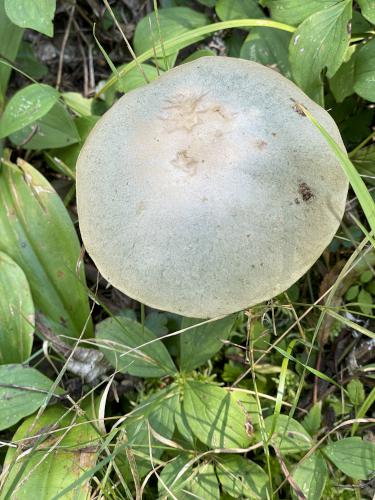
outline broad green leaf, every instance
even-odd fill
[[[208,57],[215,56],[216,56],[215,52],[209,49],[199,49],[191,54],[186,58],[180,62],[180,64],[184,64],[195,60],[201,58],[199,57],[203,57],[210,56]]]
[[[12,259],[2,252],[0,252],[0,364],[13,363],[21,363],[27,360],[31,353],[33,341],[34,323],[34,306],[29,285],[23,271]]]
[[[169,462],[163,469],[158,484],[158,488],[161,498],[173,498],[168,492],[166,488],[179,500],[190,500],[194,498],[203,499],[216,500],[220,500],[220,491],[214,468],[212,463],[204,462],[193,468],[187,468],[179,479],[176,482],[176,477],[192,457],[185,453],[180,455],[175,459]]]
[[[321,426],[322,401],[319,401],[312,406],[307,415],[303,418],[302,423],[303,426],[310,435],[313,435],[318,432]]]
[[[87,423],[84,416],[78,418],[72,411],[64,417],[67,410],[59,407],[48,408],[36,422],[34,416],[27,419],[18,429],[13,437],[13,442],[19,442],[23,444],[23,448],[19,450],[9,448],[4,465],[5,484],[0,495],[0,499],[4,500],[7,494],[13,492],[12,498],[23,500],[37,499],[42,500],[51,500],[93,468],[97,460],[98,434],[96,430],[91,424]],[[64,500],[87,500],[90,496],[90,487],[88,479],[82,478],[82,482],[68,492],[63,495]],[[21,453],[25,456],[14,464],[15,457]],[[31,453],[25,453],[25,450],[35,447]],[[72,427],[67,431],[66,427]]]
[[[368,315],[372,314],[373,299],[371,294],[364,289],[362,288],[358,295],[358,301],[359,307],[363,313]]]
[[[375,185],[375,144],[371,145],[361,149],[357,152],[351,157],[352,161],[356,168],[359,174],[363,176],[366,183],[373,185]]]
[[[372,39],[356,51],[355,58],[355,66],[354,89],[357,94],[366,99],[372,102],[375,102],[375,39]]]
[[[352,404],[357,406],[363,403],[365,399],[365,394],[364,387],[362,383],[359,379],[352,379],[347,386],[347,389],[350,400]]]
[[[48,113],[39,120],[10,135],[9,139],[16,145],[20,145],[24,149],[42,150],[43,149],[64,147],[78,142],[80,138],[72,117],[66,109],[64,105],[59,102],[57,102]]]
[[[31,42],[22,41],[17,55],[16,61],[16,65],[20,67],[20,69],[32,78],[37,80],[42,78],[48,74],[48,67],[44,64],[39,61],[34,53]]]
[[[343,0],[328,8],[311,15],[300,25],[292,37],[289,49],[291,67],[294,80],[309,96],[319,103],[323,104],[323,91],[322,72],[326,67],[328,79],[332,77],[342,64],[350,39],[350,34],[348,26],[352,16],[352,0]]]
[[[272,19],[290,24],[296,26],[313,14],[317,12],[330,7],[338,2],[338,0],[303,0],[305,1],[297,0],[266,0],[266,6],[270,9],[271,13]]]
[[[164,450],[165,445],[152,435],[151,429],[163,438],[168,440],[172,438],[175,427],[175,414],[179,404],[178,389],[173,385],[165,389],[160,390],[137,405],[121,426],[121,428],[126,434],[126,442],[133,452],[137,467],[138,473],[142,475],[151,469],[150,458],[150,452],[154,460],[160,458]],[[127,458],[124,455],[123,459],[125,470],[128,470]]]
[[[0,430],[8,428],[15,424],[26,416],[30,415],[40,408],[45,401],[52,386],[53,382],[34,368],[29,368],[19,364],[9,364],[0,366]],[[61,388],[56,388],[56,394],[62,394],[63,392]]]
[[[54,149],[51,153],[49,159],[53,162],[59,171],[59,160],[61,160],[73,171],[75,170],[77,159],[83,145],[87,137],[94,126],[100,117],[98,116],[81,116],[74,119],[74,124],[77,131],[79,135],[79,142],[63,148]]]
[[[319,452],[315,452],[309,457],[301,463],[297,465],[292,475],[293,478],[304,494],[307,500],[320,500],[322,496],[328,476],[328,469],[325,460]],[[293,498],[298,499],[296,493],[292,490]]]
[[[141,19],[136,28],[133,42],[136,55],[141,54],[150,49],[152,49],[165,40],[185,33],[189,33],[192,29],[200,27],[208,24],[208,18],[203,14],[186,7],[173,7],[158,10],[158,21],[155,12]],[[155,50],[158,57],[158,64],[162,69],[166,69],[166,65],[173,66],[177,56],[177,50],[165,48],[165,50]],[[164,55],[167,56],[168,62],[164,60]],[[201,37],[196,37],[194,41],[198,41]]]
[[[199,366],[208,360],[218,351],[222,348],[223,342],[229,338],[235,319],[235,315],[230,315],[225,318],[212,322],[201,325],[180,334],[180,369],[184,371],[190,371]],[[184,318],[181,325],[181,329],[187,328],[196,324],[202,323],[202,320],[189,318]]]
[[[349,301],[353,301],[357,298],[359,291],[359,285],[352,285],[348,290],[345,295],[346,300]]]
[[[209,383],[196,381],[188,381],[184,386],[184,393],[183,408],[187,423],[197,438],[206,445],[212,448],[246,448],[249,444],[251,440],[251,434],[247,432],[247,412],[254,410],[255,403],[253,399],[246,394],[235,391],[229,391],[223,388]]]
[[[1,57],[2,55],[9,61],[13,62],[17,55],[23,34],[23,29],[20,28],[12,23],[6,15],[4,5],[4,0],[0,0],[0,79],[0,115],[2,110],[9,79],[12,70],[10,66],[2,62]]]
[[[3,138],[31,124],[46,115],[56,103],[60,95],[57,90],[45,84],[31,84],[16,93],[10,100],[7,105],[3,114],[0,118],[0,138]]]
[[[253,28],[241,47],[240,57],[246,59],[257,62],[275,69],[279,71],[286,77],[290,77],[290,70],[288,56],[288,49],[290,41],[290,34],[270,28]]]
[[[83,265],[77,267],[80,257],[80,246],[74,226],[60,198],[45,178],[36,170],[22,159],[17,167],[9,163],[3,163],[0,172],[0,250],[8,254],[23,270],[28,280],[36,309],[55,323],[58,333],[63,333],[70,337],[79,337],[86,325],[85,336],[90,336],[92,332],[89,307],[85,284]]]
[[[116,85],[116,90],[120,92],[127,93],[139,87],[143,86],[159,77],[159,73],[161,74],[164,72],[156,67],[149,64],[141,64],[140,67],[135,67],[123,77],[119,78],[119,79]],[[120,71],[126,64],[117,69]]]
[[[362,440],[360,437],[350,437],[328,444],[323,450],[325,455],[345,474],[354,479],[359,480],[366,480],[374,473],[375,467],[375,444],[369,441]]]
[[[5,0],[5,6],[6,14],[13,23],[20,27],[33,29],[51,37],[53,36],[53,22],[56,6],[56,0]]]
[[[332,78],[330,79],[329,84],[331,90],[335,98],[336,102],[342,103],[347,97],[354,93],[355,69],[355,57],[353,56],[346,62],[344,62]]]
[[[175,480],[177,476],[192,457],[189,453],[180,452],[178,456],[174,459],[168,462],[163,469],[160,475],[160,479],[158,482],[158,490],[160,495],[167,495],[167,492],[165,486],[176,496],[176,494],[181,494],[181,490],[189,479],[193,476],[194,473],[192,468],[187,468],[184,472],[179,479]]]
[[[214,468],[211,463],[202,463],[195,468],[194,472],[195,472],[194,476],[183,488],[183,495],[179,494],[179,500],[190,500],[193,498],[197,498],[215,500],[220,500],[220,491]]]
[[[80,117],[92,116],[93,98],[86,98],[81,94],[77,92],[65,92],[61,95],[66,105]]]
[[[176,368],[168,351],[162,342],[148,329],[137,322],[125,317],[117,316],[119,317],[108,318],[98,324],[96,328],[96,337],[99,341],[100,348],[108,360],[114,368],[121,371],[132,375],[144,377],[160,377],[172,374],[176,372]]]
[[[375,0],[356,0],[359,5],[361,9],[362,14],[367,20],[373,24],[375,24]]]
[[[259,6],[257,0],[218,0],[216,7],[216,12],[219,18],[223,21],[231,20],[236,19],[252,19],[262,18],[266,16]]]
[[[253,500],[267,500],[269,497],[267,493],[268,477],[264,470],[257,464],[248,459],[238,455],[221,455],[217,457],[216,467],[216,471],[223,490],[233,498],[245,498]]]
[[[286,415],[278,415],[276,428],[273,434],[270,438],[270,443],[280,451],[282,455],[294,454],[309,450],[313,444],[311,437],[300,423],[292,418],[290,418]],[[273,420],[273,416],[271,415],[264,420],[265,428],[266,432],[269,434],[272,428]]]

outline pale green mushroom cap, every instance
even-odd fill
[[[310,268],[333,238],[344,212],[348,183],[337,159],[320,133],[308,119],[299,113],[296,103],[302,103],[344,149],[338,129],[329,114],[311,100],[290,81],[273,70],[256,63],[235,58],[205,57],[173,69],[154,82],[124,96],[105,114],[92,131],[79,157],[77,168],[77,198],[80,227],[85,246],[101,273],[111,284],[131,297],[153,307],[192,317],[209,318],[234,312],[271,298],[288,288]]]

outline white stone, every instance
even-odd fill
[[[85,246],[101,273],[111,284],[131,297],[153,307],[193,317],[206,318],[232,313],[271,298],[288,288],[310,268],[333,238],[344,212],[348,183],[337,159],[320,133],[308,119],[299,113],[295,103],[302,103],[344,149],[339,132],[332,118],[291,82],[273,70],[256,63],[234,58],[204,57],[173,69],[152,83],[123,96],[99,121],[87,139],[79,158],[77,168],[77,199],[80,228]]]

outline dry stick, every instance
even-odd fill
[[[61,47],[59,59],[58,69],[56,83],[56,89],[59,90],[61,82],[62,76],[63,64],[64,54],[66,46],[69,36],[71,28],[72,20],[74,15],[75,9],[75,4],[73,4],[70,11],[67,25],[62,42]]]
[[[286,480],[287,480],[294,491],[296,495],[299,500],[307,500],[307,498],[289,472],[285,462],[278,448],[274,447],[274,450],[282,471],[284,475]]]

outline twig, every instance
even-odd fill
[[[56,88],[59,90],[61,83],[63,66],[64,54],[66,46],[70,33],[72,21],[74,15],[75,9],[75,4],[73,4],[70,11],[67,25],[62,42],[61,46],[57,75],[56,84]]]

